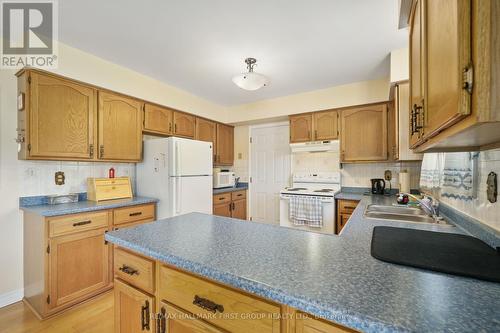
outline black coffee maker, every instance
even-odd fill
[[[385,185],[386,184],[384,179],[371,179],[371,193],[374,194],[379,194],[384,195]]]

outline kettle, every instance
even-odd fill
[[[384,179],[371,179],[371,193],[374,194],[384,194],[385,187],[385,183],[386,184]]]

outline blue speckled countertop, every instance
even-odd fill
[[[130,199],[120,199],[100,202],[86,201],[88,200],[72,203],[49,205],[47,204],[37,205],[19,206],[24,211],[48,217],[87,212],[131,206],[150,203],[155,203],[159,200],[152,198],[138,196]]]
[[[229,187],[223,188],[213,189],[213,194],[218,194],[237,191],[243,190],[247,190],[248,188],[248,183],[243,183],[239,182],[237,187]]]
[[[361,200],[341,235],[326,235],[215,216],[193,213],[139,226],[108,233],[106,239],[116,244],[161,261],[243,290],[365,332],[500,332],[500,284],[386,263],[375,259],[369,254],[373,226],[386,225],[450,232],[462,232],[459,228],[451,226],[402,223],[365,219],[363,215],[366,205],[371,203],[391,204],[395,198],[357,195],[350,193],[348,198]]]

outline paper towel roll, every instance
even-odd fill
[[[411,192],[410,191],[410,174],[405,170],[404,170],[399,173],[399,188],[400,192],[407,193]]]

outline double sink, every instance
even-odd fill
[[[416,208],[399,206],[389,206],[383,205],[371,204],[366,207],[364,215],[366,218],[370,218],[383,220],[401,222],[424,223],[446,225],[453,226],[442,219],[437,218],[430,216],[420,208]]]

